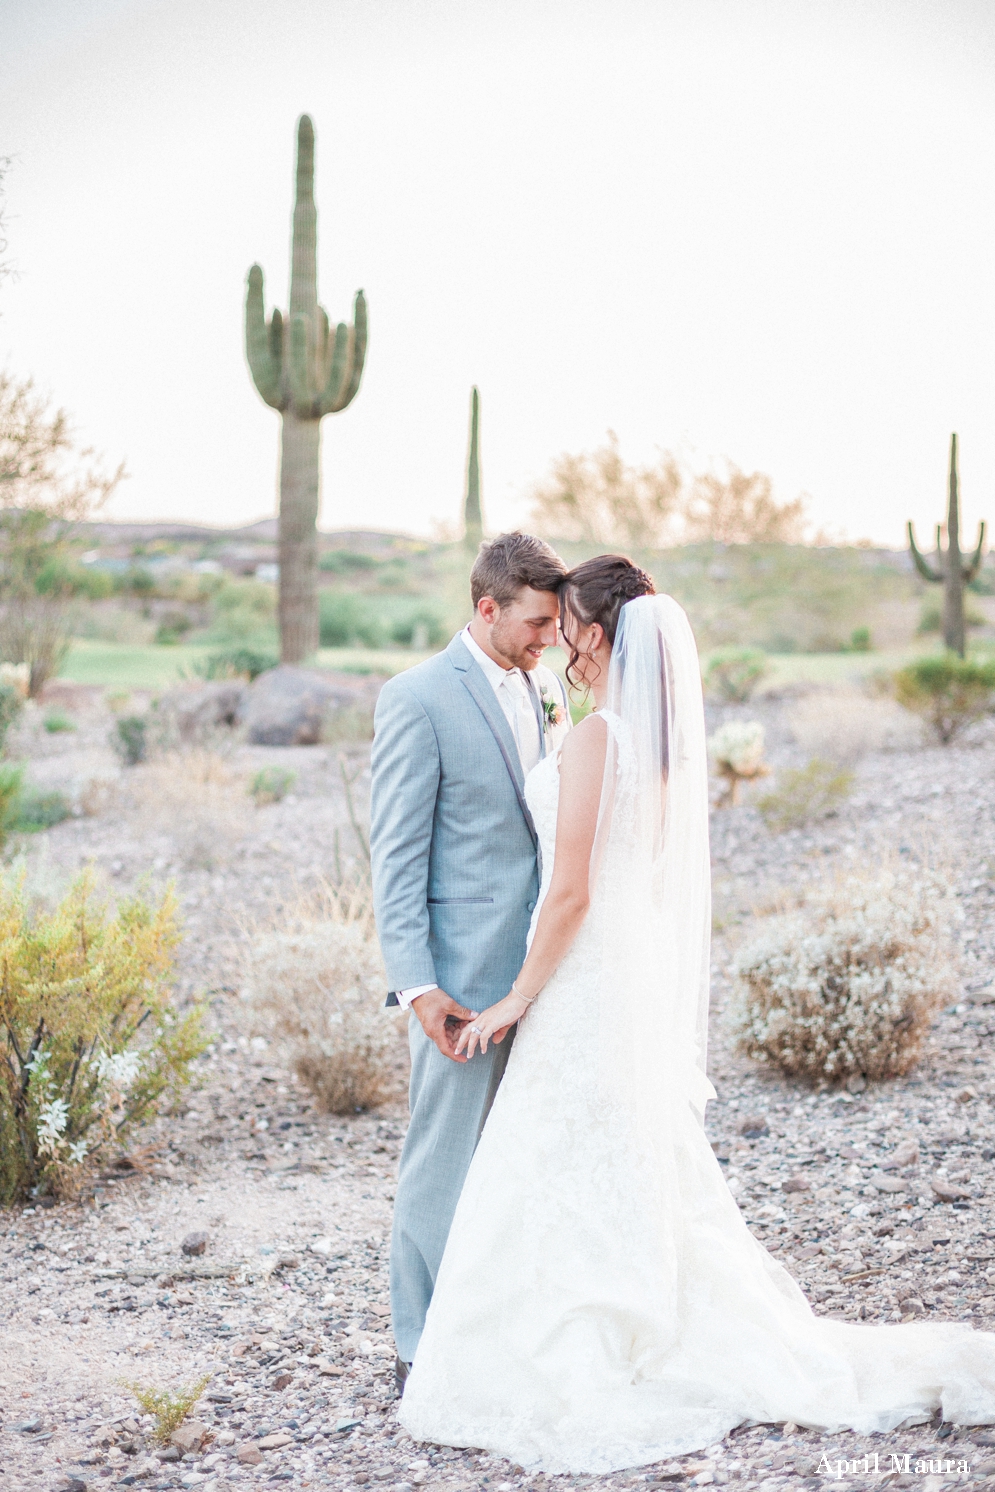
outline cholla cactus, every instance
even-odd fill
[[[768,767],[763,763],[764,740],[764,727],[757,721],[745,722],[729,721],[722,726],[708,739],[708,749],[718,774],[726,783],[718,806],[736,806],[739,802],[742,783],[768,775]]]

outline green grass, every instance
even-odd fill
[[[193,674],[193,665],[218,649],[212,643],[169,646],[135,646],[78,639],[74,641],[59,676],[71,681],[110,688],[165,689]],[[852,653],[796,654],[769,655],[771,671],[759,692],[798,682],[836,684],[878,671],[895,671],[925,653],[937,651],[935,643],[912,649]],[[433,654],[405,649],[322,648],[317,655],[318,667],[353,673],[394,676]],[[560,649],[550,649],[545,658],[548,665],[562,675],[566,658]],[[702,665],[707,666],[708,652],[702,651]]]

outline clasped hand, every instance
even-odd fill
[[[489,1039],[498,1044],[504,1038],[511,1026],[521,1019],[531,1002],[515,992],[511,992],[501,1000],[476,1016],[462,1028],[456,1050],[457,1055],[464,1054],[469,1060],[478,1046],[481,1054],[486,1052]]]

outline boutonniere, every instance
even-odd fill
[[[547,734],[553,729],[563,724],[565,720],[565,715],[562,705],[549,694],[546,686],[540,686],[540,694],[543,717],[543,731]]]

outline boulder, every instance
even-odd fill
[[[378,680],[371,694],[371,680],[281,664],[261,674],[245,691],[239,714],[240,723],[244,725],[248,741],[253,744],[273,746],[315,745],[321,741],[326,725],[336,713],[369,702],[379,686]]]
[[[193,744],[201,741],[212,732],[223,727],[233,727],[238,723],[244,697],[248,687],[244,680],[233,679],[194,684],[172,690],[161,699],[160,709],[172,725],[177,737],[184,743]]]

